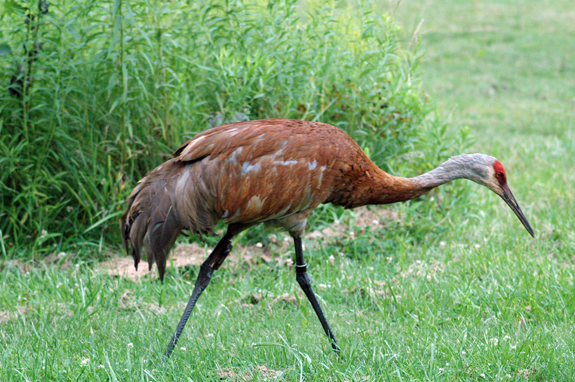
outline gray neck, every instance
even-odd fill
[[[488,177],[487,171],[492,165],[496,159],[490,156],[482,154],[463,154],[451,158],[436,168],[426,173],[410,179],[420,187],[426,189],[431,189],[454,180],[463,178],[468,179],[480,184],[485,183],[482,181]]]

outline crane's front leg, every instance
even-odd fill
[[[307,272],[307,265],[304,261],[302,243],[300,237],[294,237],[295,250],[296,256],[296,279],[313,307],[326,334],[330,338],[332,347],[338,357],[340,353],[340,349],[336,339],[328,323],[312,288],[311,280]]]
[[[234,236],[246,228],[247,226],[236,224],[230,225],[224,237],[222,237],[206,261],[201,265],[199,274],[192,293],[174,334],[164,354],[165,359],[169,358],[182,332],[193,309],[198,299],[209,283],[213,272],[219,268],[227,256],[230,252],[232,247],[231,240]]]

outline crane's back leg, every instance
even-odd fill
[[[248,226],[239,224],[230,224],[226,233],[220,240],[205,262],[201,265],[199,274],[190,298],[173,336],[164,355],[165,359],[169,358],[176,344],[199,297],[208,285],[211,279],[213,272],[219,268],[231,250],[231,239],[240,232],[249,227]]]
[[[312,288],[311,280],[307,272],[307,265],[304,259],[301,238],[299,237],[294,237],[295,250],[296,256],[296,279],[313,307],[326,334],[330,338],[332,347],[332,348],[339,357],[340,349],[336,339],[328,323]]]

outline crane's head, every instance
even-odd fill
[[[506,173],[504,167],[496,158],[482,154],[473,154],[469,155],[465,155],[466,159],[473,164],[467,169],[469,170],[465,177],[485,186],[500,196],[506,202],[516,215],[531,236],[534,237],[534,232],[527,219],[520,208],[515,198],[508,185]]]

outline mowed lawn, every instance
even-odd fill
[[[422,65],[422,88],[449,118],[452,125],[469,126],[476,140],[473,150],[497,156],[506,167],[510,185],[537,235],[532,239],[503,201],[486,189],[470,183],[458,195],[439,190],[422,199],[385,209],[345,213],[330,233],[305,240],[309,270],[321,303],[343,351],[340,359],[335,356],[309,303],[300,291],[290,261],[294,252],[279,232],[259,246],[239,246],[215,276],[199,302],[171,359],[163,365],[161,357],[192,289],[198,267],[170,270],[164,284],[148,278],[138,282],[106,275],[95,261],[75,260],[33,265],[6,262],[0,278],[0,381],[106,380],[187,381],[225,380],[354,381],[460,381],[507,380],[575,381],[575,278],[575,7],[571,1],[402,1],[394,16],[411,33],[423,18],[419,36],[425,55]]]

